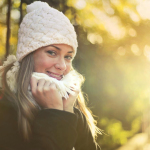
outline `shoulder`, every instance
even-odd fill
[[[82,110],[77,109],[79,108],[74,107],[74,112],[78,119],[82,119],[83,121],[85,119],[85,115],[80,111]]]
[[[77,129],[79,130],[84,129],[89,130],[89,127],[86,117],[82,112],[82,111],[77,108],[74,107],[74,112],[77,117],[78,122],[77,120],[78,124],[77,122]]]
[[[86,121],[86,117],[81,110],[75,107],[74,108],[74,112],[78,119],[81,119]]]

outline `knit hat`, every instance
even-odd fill
[[[72,46],[76,54],[78,44],[77,42],[77,38],[76,33],[73,26],[70,22],[68,18],[61,12],[49,6],[46,2],[37,1],[27,6],[27,13],[23,19],[22,23],[21,23],[18,35],[18,43],[16,56],[18,61],[20,61],[28,54],[36,50],[41,47],[50,45],[51,44],[66,44]]]

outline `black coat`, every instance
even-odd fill
[[[74,108],[74,110],[75,114],[64,111],[53,109],[46,109],[40,110],[36,116],[33,126],[33,135],[30,141],[29,142],[25,142],[22,137],[18,129],[17,111],[15,109],[12,104],[5,99],[3,98],[0,102],[0,150],[72,150],[74,146],[76,150],[100,150],[99,145],[96,149],[96,144],[94,141],[90,130],[85,117],[78,109]]]

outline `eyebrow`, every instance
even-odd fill
[[[58,47],[53,45],[50,45],[50,46],[55,48],[60,51],[62,50]],[[74,51],[70,51],[67,53],[74,53]]]

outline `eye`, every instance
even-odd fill
[[[73,59],[72,56],[66,56],[65,58],[69,59],[67,60],[72,60]]]
[[[56,52],[50,50],[46,52],[53,56],[57,55],[56,54]]]

